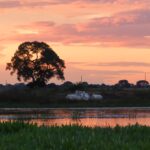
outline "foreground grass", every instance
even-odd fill
[[[99,149],[106,150],[148,150],[150,147],[150,128],[146,127],[138,126],[139,125],[125,127],[107,128],[90,128],[78,126],[73,126],[51,127],[37,127],[36,125],[32,125],[21,123],[0,123],[0,150],[101,150]]]

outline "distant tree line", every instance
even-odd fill
[[[19,45],[14,55],[9,63],[7,63],[6,69],[11,71],[11,75],[15,73],[17,74],[17,78],[20,82],[22,80],[28,83],[26,85],[22,83],[13,85],[13,86],[8,84],[4,86],[0,84],[0,88],[7,87],[18,87],[22,88],[27,86],[31,88],[41,87],[58,88],[69,89],[73,91],[76,90],[83,90],[89,87],[94,88],[100,88],[98,87],[105,88],[135,88],[133,87],[142,88],[146,88],[150,87],[149,82],[144,80],[137,81],[136,85],[130,83],[126,80],[120,80],[117,84],[113,85],[97,84],[89,84],[86,82],[80,82],[75,84],[69,81],[66,82],[61,85],[57,85],[53,83],[49,84],[48,85],[49,80],[53,77],[55,77],[58,79],[64,80],[65,79],[64,74],[65,64],[64,60],[60,59],[60,58],[53,50],[49,45],[43,42],[39,42],[36,41],[32,42],[25,42]]]
[[[119,80],[121,81],[117,81],[119,82],[113,85],[99,84],[90,84],[87,82],[82,82],[74,83],[70,81],[67,81],[62,84],[58,85],[54,83],[50,83],[44,86],[44,87],[53,89],[57,88],[57,89],[59,88],[60,89],[73,91],[80,90],[86,90],[88,88],[100,88],[104,89],[111,88],[115,89],[130,88],[150,88],[150,86],[149,82],[145,80],[141,80],[137,81],[137,83],[136,84],[132,84],[130,83],[126,80]],[[18,88],[18,89],[31,88],[27,85],[29,84],[20,83],[16,83],[18,84],[5,84],[7,85],[0,84],[0,89],[3,89]]]

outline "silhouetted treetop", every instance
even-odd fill
[[[7,63],[7,67],[6,68],[7,70],[11,70],[11,74],[17,73],[17,79],[20,81],[22,78],[25,81],[32,80],[32,83],[41,83],[46,84],[50,78],[54,77],[55,76],[59,79],[65,80],[64,79],[64,74],[65,64],[63,60],[59,58],[59,57],[53,50],[50,46],[43,42],[39,42],[35,41],[33,42],[25,42],[20,45],[12,58],[10,63]]]

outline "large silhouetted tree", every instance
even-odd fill
[[[64,79],[64,74],[65,64],[63,60],[59,58],[59,56],[54,52],[50,46],[43,42],[39,42],[36,41],[32,42],[25,42],[20,45],[12,58],[10,63],[7,63],[7,67],[6,68],[7,70],[11,70],[11,75],[15,73],[16,71],[17,75],[17,79],[20,81],[22,79],[25,81],[31,81],[30,84],[30,85],[35,86],[45,86],[49,79],[50,79],[55,76],[59,79],[65,80]]]

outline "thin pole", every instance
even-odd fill
[[[147,75],[145,71],[145,80],[147,80]]]
[[[81,84],[82,82],[82,74],[81,76]]]

